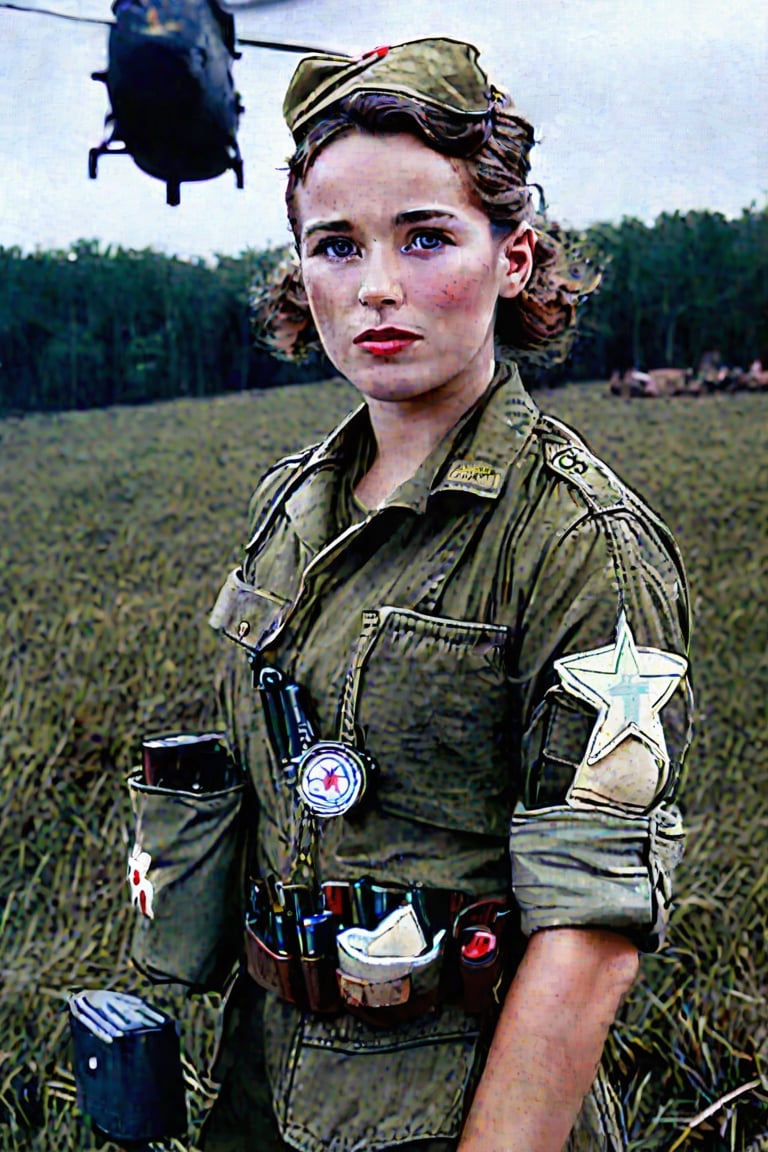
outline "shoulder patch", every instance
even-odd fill
[[[557,440],[544,439],[545,462],[550,470],[575,485],[585,496],[591,505],[606,508],[627,502],[628,491],[616,474],[601,460],[575,438],[566,440],[559,436]],[[562,430],[553,421],[557,433]]]

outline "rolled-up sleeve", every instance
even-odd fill
[[[527,935],[546,927],[605,927],[628,934],[642,951],[655,951],[663,939],[671,903],[672,874],[682,855],[684,834],[681,815],[675,806],[660,806],[647,816],[630,817],[597,810],[575,810],[565,806],[528,812],[520,804],[512,817],[510,833],[514,893],[520,909],[523,932]]]
[[[673,870],[682,856],[684,836],[681,814],[673,803],[691,733],[692,696],[687,662],[690,624],[685,573],[674,541],[663,525],[636,500],[633,505],[617,501],[611,508],[588,507],[554,535],[556,540],[524,589],[524,611],[520,614],[518,636],[522,790],[510,822],[512,885],[526,934],[552,927],[603,927],[628,934],[643,951],[660,947],[671,907]],[[592,675],[597,691],[578,691],[578,677],[563,675],[563,668],[608,669],[604,678]],[[663,696],[659,670],[671,669]]]

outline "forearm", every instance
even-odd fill
[[[637,953],[629,941],[612,933],[598,930],[551,929],[534,934],[507,996],[459,1147],[459,1152],[560,1152],[594,1078],[607,1034],[624,994],[631,985],[637,970]]]

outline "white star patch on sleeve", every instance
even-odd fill
[[[599,713],[586,750],[584,764],[590,765],[604,758],[629,736],[633,736],[649,748],[664,775],[670,764],[659,712],[672,695],[687,669],[687,659],[655,648],[636,646],[630,627],[622,610],[619,616],[615,642],[611,645],[555,660],[554,666],[566,691],[594,707]]]

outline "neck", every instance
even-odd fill
[[[363,504],[373,507],[383,502],[402,484],[413,476],[432,451],[486,390],[493,376],[494,363],[491,357],[487,369],[468,387],[465,381],[458,388],[451,380],[439,389],[407,400],[386,401],[368,398],[369,415],[376,443],[376,455],[372,466],[356,487],[355,494]]]

